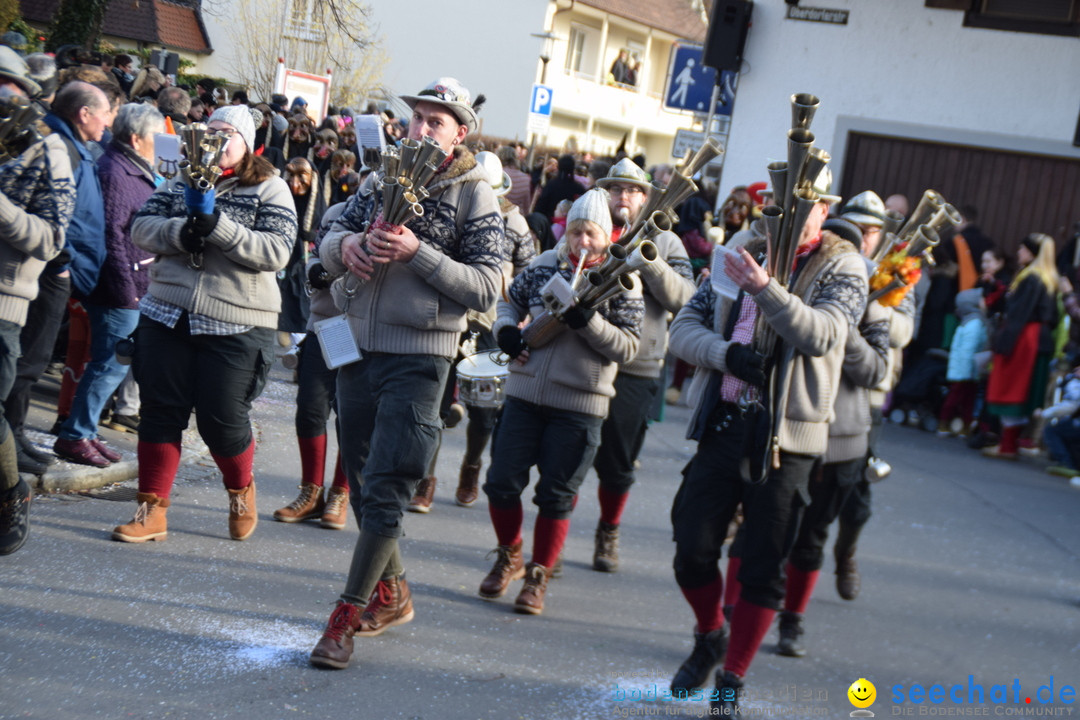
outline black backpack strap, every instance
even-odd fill
[[[80,164],[82,160],[81,155],[73,140],[63,133],[57,133],[65,145],[67,149],[73,174]]]

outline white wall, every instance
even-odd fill
[[[821,97],[821,106],[812,125],[818,144],[833,153],[833,172],[838,176],[843,164],[843,141],[847,130],[875,131],[904,136],[1080,157],[1080,148],[1071,147],[1080,105],[1080,43],[1077,38],[987,30],[963,27],[963,12],[925,8],[923,0],[817,0],[803,4],[851,11],[847,26],[787,20],[785,0],[756,0],[721,182],[721,198],[735,185],[767,180],[766,163],[786,158],[786,132],[790,126],[789,95],[808,91]]]
[[[378,24],[383,34],[390,59],[383,76],[383,84],[398,94],[414,94],[439,76],[457,77],[473,93],[486,95],[487,101],[480,113],[484,133],[524,140],[531,85],[535,76],[542,41],[529,35],[542,32],[547,0],[412,0],[405,4],[393,0],[370,0]]]

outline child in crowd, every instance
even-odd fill
[[[955,417],[963,422],[960,433],[966,433],[971,425],[977,392],[979,376],[976,359],[976,354],[988,349],[988,334],[986,324],[983,291],[977,287],[959,293],[956,298],[956,311],[960,324],[953,336],[949,354],[946,376],[950,389],[941,409],[939,435],[945,436],[956,433],[950,431],[949,426]]]
[[[1080,408],[1080,366],[1075,368],[1061,380],[1063,386],[1061,400],[1046,408],[1035,411],[1035,416],[1044,418],[1048,422],[1043,431],[1043,437],[1052,462],[1058,463],[1047,468],[1048,473],[1069,477],[1080,476],[1080,464],[1076,459],[1080,454],[1080,419],[1077,412]]]

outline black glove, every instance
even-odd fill
[[[730,374],[755,386],[763,387],[766,379],[764,370],[765,364],[765,357],[753,350],[749,345],[735,343],[728,346],[725,358],[725,363]]]
[[[219,217],[219,212],[215,212],[210,214],[199,212],[195,212],[189,215],[186,226],[191,228],[192,232],[197,234],[204,238],[210,235],[216,227]]]
[[[562,321],[566,323],[571,329],[580,329],[586,326],[597,311],[593,308],[584,308],[576,305],[567,309],[562,316]]]
[[[501,328],[497,336],[497,346],[512,359],[516,359],[527,346],[522,337],[522,333],[521,329],[513,325],[509,325]]]
[[[316,289],[328,289],[331,285],[331,277],[320,262],[314,262],[308,270],[308,282],[311,288]]]
[[[191,254],[195,254],[202,253],[205,248],[205,236],[196,232],[189,221],[181,228],[180,238],[181,244],[184,250]]]

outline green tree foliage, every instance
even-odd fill
[[[112,0],[61,0],[59,8],[50,27],[46,44],[46,51],[55,51],[60,47],[70,44],[78,45],[88,50],[93,49],[101,33],[101,27],[105,12]]]

